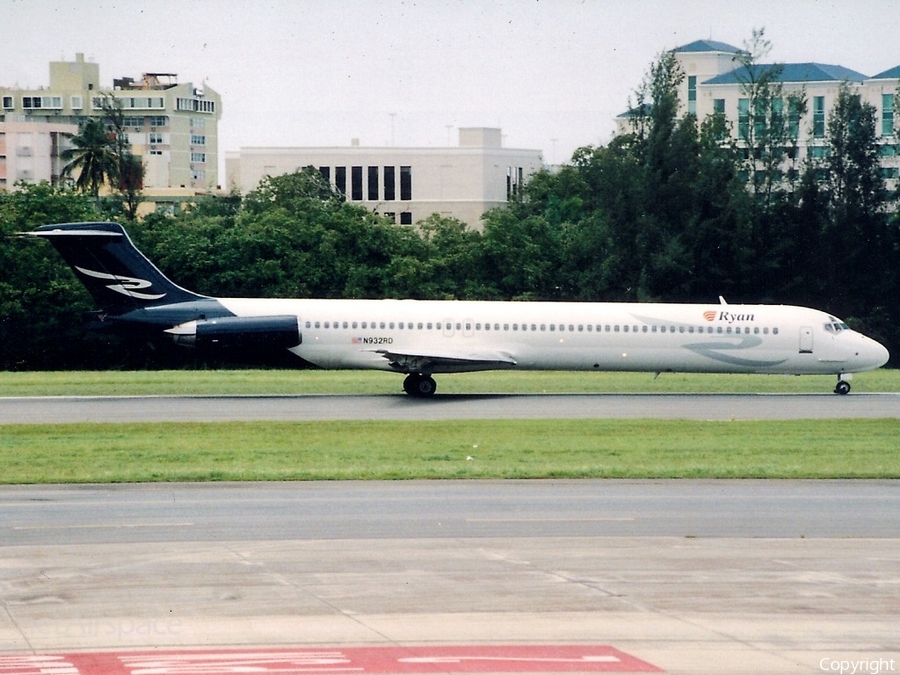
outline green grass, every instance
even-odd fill
[[[0,396],[128,395],[257,394],[400,394],[403,376],[398,374],[366,371],[268,370],[209,370],[193,371],[11,372],[0,372]],[[715,392],[818,393],[832,391],[836,380],[834,376],[815,376],[664,374],[655,379],[652,373],[629,373],[505,372],[501,371],[437,376],[439,393],[540,393],[631,392],[640,393]],[[900,392],[900,370],[881,370],[858,375],[851,381],[855,392]]]
[[[13,425],[0,426],[0,483],[92,483],[165,481],[526,478],[900,478],[900,420],[856,420],[827,420],[714,422],[643,420],[462,420],[439,422],[388,421]],[[367,372],[237,370],[211,371],[0,373],[0,396],[206,394],[400,394],[401,375]],[[499,373],[440,376],[439,391],[446,393],[507,392],[831,392],[834,377],[808,377],[704,375],[576,373]],[[880,370],[854,378],[854,392],[900,391],[900,371]]]
[[[900,478],[900,424],[897,420],[755,421],[725,422],[601,420],[478,420],[441,422],[306,422],[18,425],[0,426],[0,479],[4,483],[83,483],[166,481],[525,478]]]

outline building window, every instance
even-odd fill
[[[894,94],[882,94],[882,136],[891,136],[894,132],[894,113],[893,109],[894,105]]]
[[[83,100],[82,96],[78,95],[73,95],[70,100],[71,108],[74,110],[81,110],[83,107]]]
[[[160,133],[154,133],[150,132],[148,136],[149,143],[152,145],[159,144],[163,144],[163,135]]]
[[[191,145],[206,145],[206,139],[205,135],[201,135],[191,134],[190,141]]]
[[[145,119],[147,119],[148,124],[152,127],[164,127],[168,126],[168,116],[149,116]]]
[[[697,76],[688,76],[688,114],[696,114],[697,88]]]
[[[795,140],[799,138],[800,128],[801,107],[802,103],[798,98],[791,98],[789,101],[788,124],[788,129],[789,137]]]
[[[335,186],[340,193],[346,195],[346,167],[342,166],[337,166],[339,167],[335,167]]]
[[[362,201],[363,197],[363,166],[352,166],[351,171],[351,200],[356,201]]]
[[[198,163],[206,163],[206,153],[200,152],[191,152],[191,162]]]
[[[749,98],[738,98],[738,130],[739,138],[743,140],[748,140],[750,132],[750,115],[749,111],[750,107],[750,103]]]
[[[725,115],[725,99],[713,99],[713,110],[714,114],[721,115]]]
[[[322,176],[324,180],[330,184],[331,178],[331,172],[329,166],[320,166],[319,171]]]
[[[817,138],[822,138],[825,134],[825,96],[817,96],[813,98],[813,136]]]
[[[400,199],[403,201],[407,201],[412,200],[412,175],[411,166],[400,166]],[[403,214],[401,214],[401,223],[402,221]]]
[[[368,173],[367,192],[369,201],[377,201],[379,198],[379,167],[375,166],[368,166]]]
[[[392,201],[396,199],[395,182],[395,166],[384,166],[384,199],[387,201]]]
[[[407,211],[400,214],[400,225],[413,225],[413,220],[412,213]]]

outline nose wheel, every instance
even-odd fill
[[[408,375],[405,379],[403,385],[404,391],[408,394],[415,397],[425,398],[433,396],[436,390],[436,382],[431,376],[427,375],[413,373]]]
[[[845,395],[849,393],[851,389],[850,383],[843,379],[839,379],[835,388],[834,393],[841,395]]]

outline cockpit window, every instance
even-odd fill
[[[829,322],[824,325],[825,330],[832,333],[836,334],[841,332],[844,330],[850,330],[849,326],[844,322],[834,317],[829,316]]]

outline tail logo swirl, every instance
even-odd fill
[[[143,300],[156,300],[164,297],[167,293],[157,294],[139,292],[152,286],[152,282],[144,279],[130,277],[99,272],[76,266],[75,268],[81,273],[87,276],[103,280],[107,280],[117,282],[112,284],[107,284],[106,288],[132,298]]]

